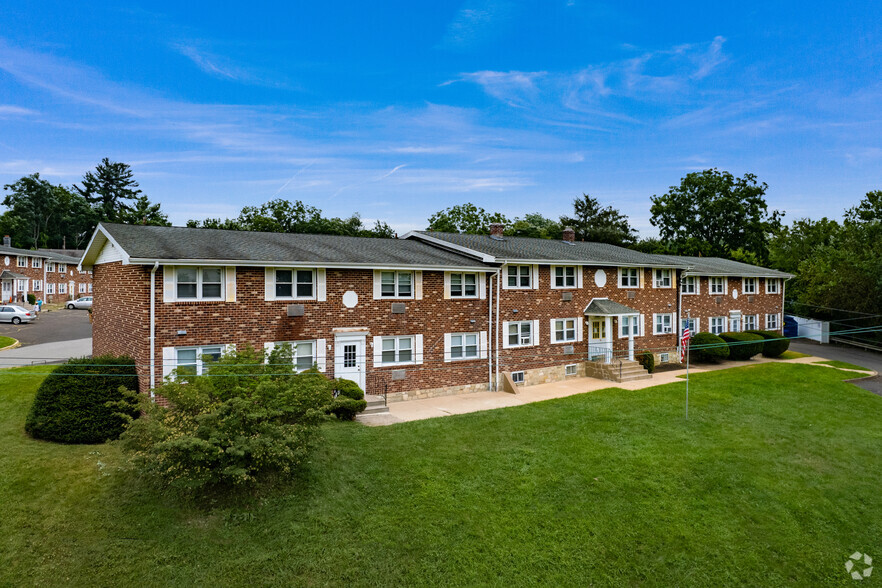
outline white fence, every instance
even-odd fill
[[[829,339],[830,329],[828,321],[821,321],[814,319],[796,316],[792,315],[788,315],[796,321],[798,326],[798,336],[802,338],[807,338],[825,344],[829,343]]]

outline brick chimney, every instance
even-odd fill
[[[3,246],[7,247],[11,247],[11,239],[9,235],[5,235],[3,238]]]
[[[490,223],[490,236],[493,238],[502,238],[504,230],[504,225],[501,223]]]
[[[565,227],[562,233],[563,237],[562,237],[564,241],[572,243],[575,239],[575,232],[573,228],[569,227]]]

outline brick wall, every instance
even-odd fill
[[[88,286],[92,281],[92,276],[87,272],[80,272],[74,264],[68,264],[63,272],[58,272],[58,263],[53,271],[48,271],[47,260],[41,257],[41,267],[33,268],[33,256],[27,256],[27,267],[17,267],[17,255],[0,253],[0,271],[5,270],[26,276],[28,280],[27,293],[33,293],[37,298],[41,298],[45,302],[58,303],[84,296],[90,295],[88,291]],[[58,294],[58,287],[59,283],[64,283],[69,291],[65,294]],[[17,283],[14,283],[14,295],[16,300],[21,302],[21,294],[17,289]],[[55,294],[47,294],[47,283],[55,284]],[[39,292],[34,290],[34,280],[42,281]],[[69,285],[70,281],[74,282],[74,292],[71,294]],[[85,292],[79,292],[79,284],[85,284]]]
[[[699,332],[710,332],[710,317],[724,317],[728,319],[731,311],[740,311],[742,315],[742,330],[744,329],[743,322],[743,315],[758,315],[757,322],[757,329],[765,330],[766,314],[781,314],[783,310],[783,280],[778,294],[766,294],[765,278],[757,278],[757,294],[744,294],[742,277],[727,277],[727,293],[722,295],[710,295],[709,277],[700,277],[699,294],[683,294],[682,299],[683,317],[687,309],[691,311],[691,316],[700,320],[698,327]],[[783,318],[779,315],[779,333],[783,324]],[[733,294],[737,290],[737,298]]]

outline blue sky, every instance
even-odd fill
[[[235,216],[241,207],[277,197],[302,200],[333,216],[359,212],[365,220],[382,219],[401,231],[424,227],[429,214],[444,207],[469,201],[512,217],[536,211],[552,217],[571,212],[571,201],[585,191],[625,212],[644,237],[656,233],[649,223],[650,196],[663,193],[689,171],[718,167],[739,175],[750,171],[769,184],[768,204],[787,212],[787,218],[837,216],[870,189],[882,189],[881,4],[870,2],[654,3],[624,2],[467,0],[454,2],[253,2],[233,8],[217,2],[7,3],[0,13],[0,180],[4,184],[37,170],[53,182],[74,183],[104,156],[131,164],[146,194],[163,205],[174,224],[208,216]]]

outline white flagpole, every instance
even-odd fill
[[[688,420],[689,398],[689,372],[690,346],[688,339],[685,344],[686,346],[686,368],[687,372],[686,375],[686,399],[685,420]],[[690,322],[691,316],[691,311],[687,309],[687,329]],[[691,338],[691,329],[690,331],[690,340]]]

